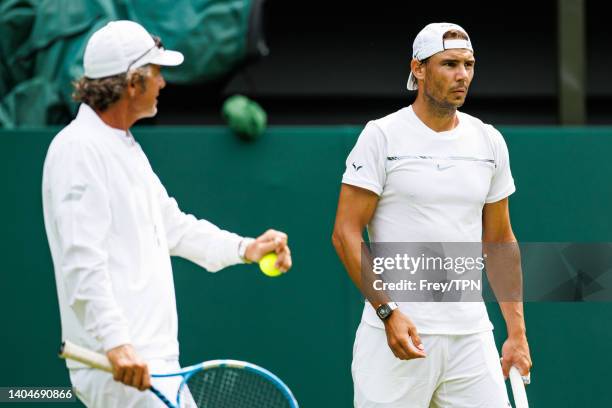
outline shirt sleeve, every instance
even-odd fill
[[[511,195],[516,189],[510,167],[509,155],[506,143],[501,133],[491,126],[487,124],[487,131],[491,139],[496,165],[488,194],[486,199],[486,203],[491,203],[499,201]]]
[[[203,219],[198,219],[192,215],[181,211],[175,199],[170,197],[157,176],[155,176],[169,251],[170,255],[183,257],[195,263],[211,272],[215,272],[226,267],[243,262],[238,253],[238,246],[243,237],[221,229],[210,222]]]
[[[342,183],[360,187],[371,191],[381,196],[386,179],[385,163],[386,145],[384,135],[378,126],[373,122],[369,122],[361,133],[355,145],[346,160],[346,169],[342,178]]]
[[[107,243],[111,221],[111,214],[104,167],[94,149],[77,142],[70,142],[58,150],[50,174],[53,220],[57,228],[62,256],[60,266],[69,305],[86,331],[102,344],[105,351],[130,342],[128,323],[113,294],[112,282],[108,270],[108,256]]]

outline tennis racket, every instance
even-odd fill
[[[238,408],[298,408],[298,404],[289,388],[275,375],[262,367],[246,362],[234,360],[213,360],[190,366],[175,372],[150,374],[152,378],[181,378],[181,382],[176,395],[165,395],[154,387],[149,388],[160,400],[170,408],[223,408],[227,407]],[[74,344],[68,341],[63,341],[59,354],[60,358],[75,360],[95,368],[112,373],[112,367],[106,356]]]
[[[529,406],[526,393],[524,381],[520,373],[516,367],[512,366],[510,369],[509,374],[511,386],[515,403],[515,408],[528,408]]]

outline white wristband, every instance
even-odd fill
[[[255,239],[248,237],[242,238],[238,245],[238,255],[242,262],[246,263],[250,263],[252,262],[245,258],[246,250],[251,243],[255,241]]]

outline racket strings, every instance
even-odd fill
[[[197,372],[191,376],[182,391],[181,401],[188,402],[186,406],[194,406],[198,408],[289,408],[290,404],[280,390],[270,381],[260,375],[245,369],[238,369],[230,367],[220,367]]]

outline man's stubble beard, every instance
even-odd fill
[[[423,95],[426,102],[431,108],[434,114],[439,117],[449,117],[454,115],[459,107],[463,106],[465,99],[459,104],[454,104],[444,99],[437,99],[429,89],[428,86],[424,86],[424,90]]]

